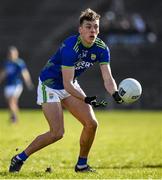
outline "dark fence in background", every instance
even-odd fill
[[[67,36],[77,32],[78,18],[80,11],[88,7],[89,7],[97,11],[104,16],[105,12],[109,9],[112,1],[104,0],[88,0],[90,1],[82,0],[77,1],[75,0],[30,0],[26,1],[16,0],[12,1],[8,0],[1,0],[0,13],[0,63],[5,58],[7,46],[13,45],[17,46],[20,51],[20,56],[25,59],[36,88],[39,72],[49,58],[55,51],[58,47],[60,42]],[[157,41],[154,43],[147,43],[140,45],[110,45],[111,55],[111,64],[113,75],[117,82],[118,83],[125,78],[130,77],[137,79],[141,82],[143,89],[143,93],[140,101],[128,106],[124,106],[116,105],[107,93],[104,88],[99,68],[96,64],[94,69],[93,67],[79,78],[80,84],[88,95],[96,95],[100,98],[108,99],[108,109],[118,108],[139,109],[162,109],[162,79],[161,81],[162,73],[162,53],[160,49],[162,45],[162,37],[161,12],[162,4],[160,0],[154,1],[154,2],[146,0],[139,1],[133,0],[125,0],[125,6],[129,13],[134,12],[140,13],[150,24],[157,36]],[[36,104],[36,89],[32,92],[30,92],[25,88],[20,100],[20,106],[24,108],[39,108]],[[6,107],[5,101],[3,95],[3,84],[0,84],[0,107]],[[106,32],[101,29],[101,35],[103,31],[104,33],[103,37],[106,42]]]

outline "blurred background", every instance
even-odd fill
[[[6,53],[8,46],[14,45],[19,49],[21,58],[24,59],[30,72],[36,88],[37,86],[37,81],[40,71],[51,55],[56,51],[60,44],[66,37],[77,33],[78,29],[78,19],[81,11],[87,8],[91,8],[101,14],[100,37],[106,42],[110,49],[111,53],[111,66],[114,78],[118,84],[122,80],[129,77],[137,79],[141,84],[143,88],[143,93],[140,100],[131,105],[117,105],[107,93],[104,88],[99,69],[97,65],[89,70],[79,78],[81,86],[88,95],[97,95],[99,98],[108,100],[108,109],[162,109],[162,37],[162,25],[161,21],[162,13],[162,1],[160,0],[153,1],[149,0],[143,0],[139,1],[135,0],[29,0],[25,1],[21,0],[0,0],[0,66],[6,57]],[[31,92],[24,88],[24,91],[20,99],[20,108],[40,108],[36,103],[36,89]],[[3,82],[0,86],[0,108],[5,108],[6,106],[3,94]]]

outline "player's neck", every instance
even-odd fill
[[[85,42],[81,36],[80,35],[81,42],[84,47],[88,48],[92,47],[94,43],[88,44],[90,43]]]

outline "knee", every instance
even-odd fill
[[[55,132],[51,131],[50,132],[50,137],[53,142],[54,142],[63,138],[64,134],[64,131]]]
[[[96,130],[98,126],[98,124],[97,120],[92,120],[94,121],[91,121],[87,123],[86,123],[84,127],[85,127],[90,130],[95,131],[96,131]]]

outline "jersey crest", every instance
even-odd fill
[[[91,54],[91,60],[94,60],[92,61],[96,60],[96,54]]]

